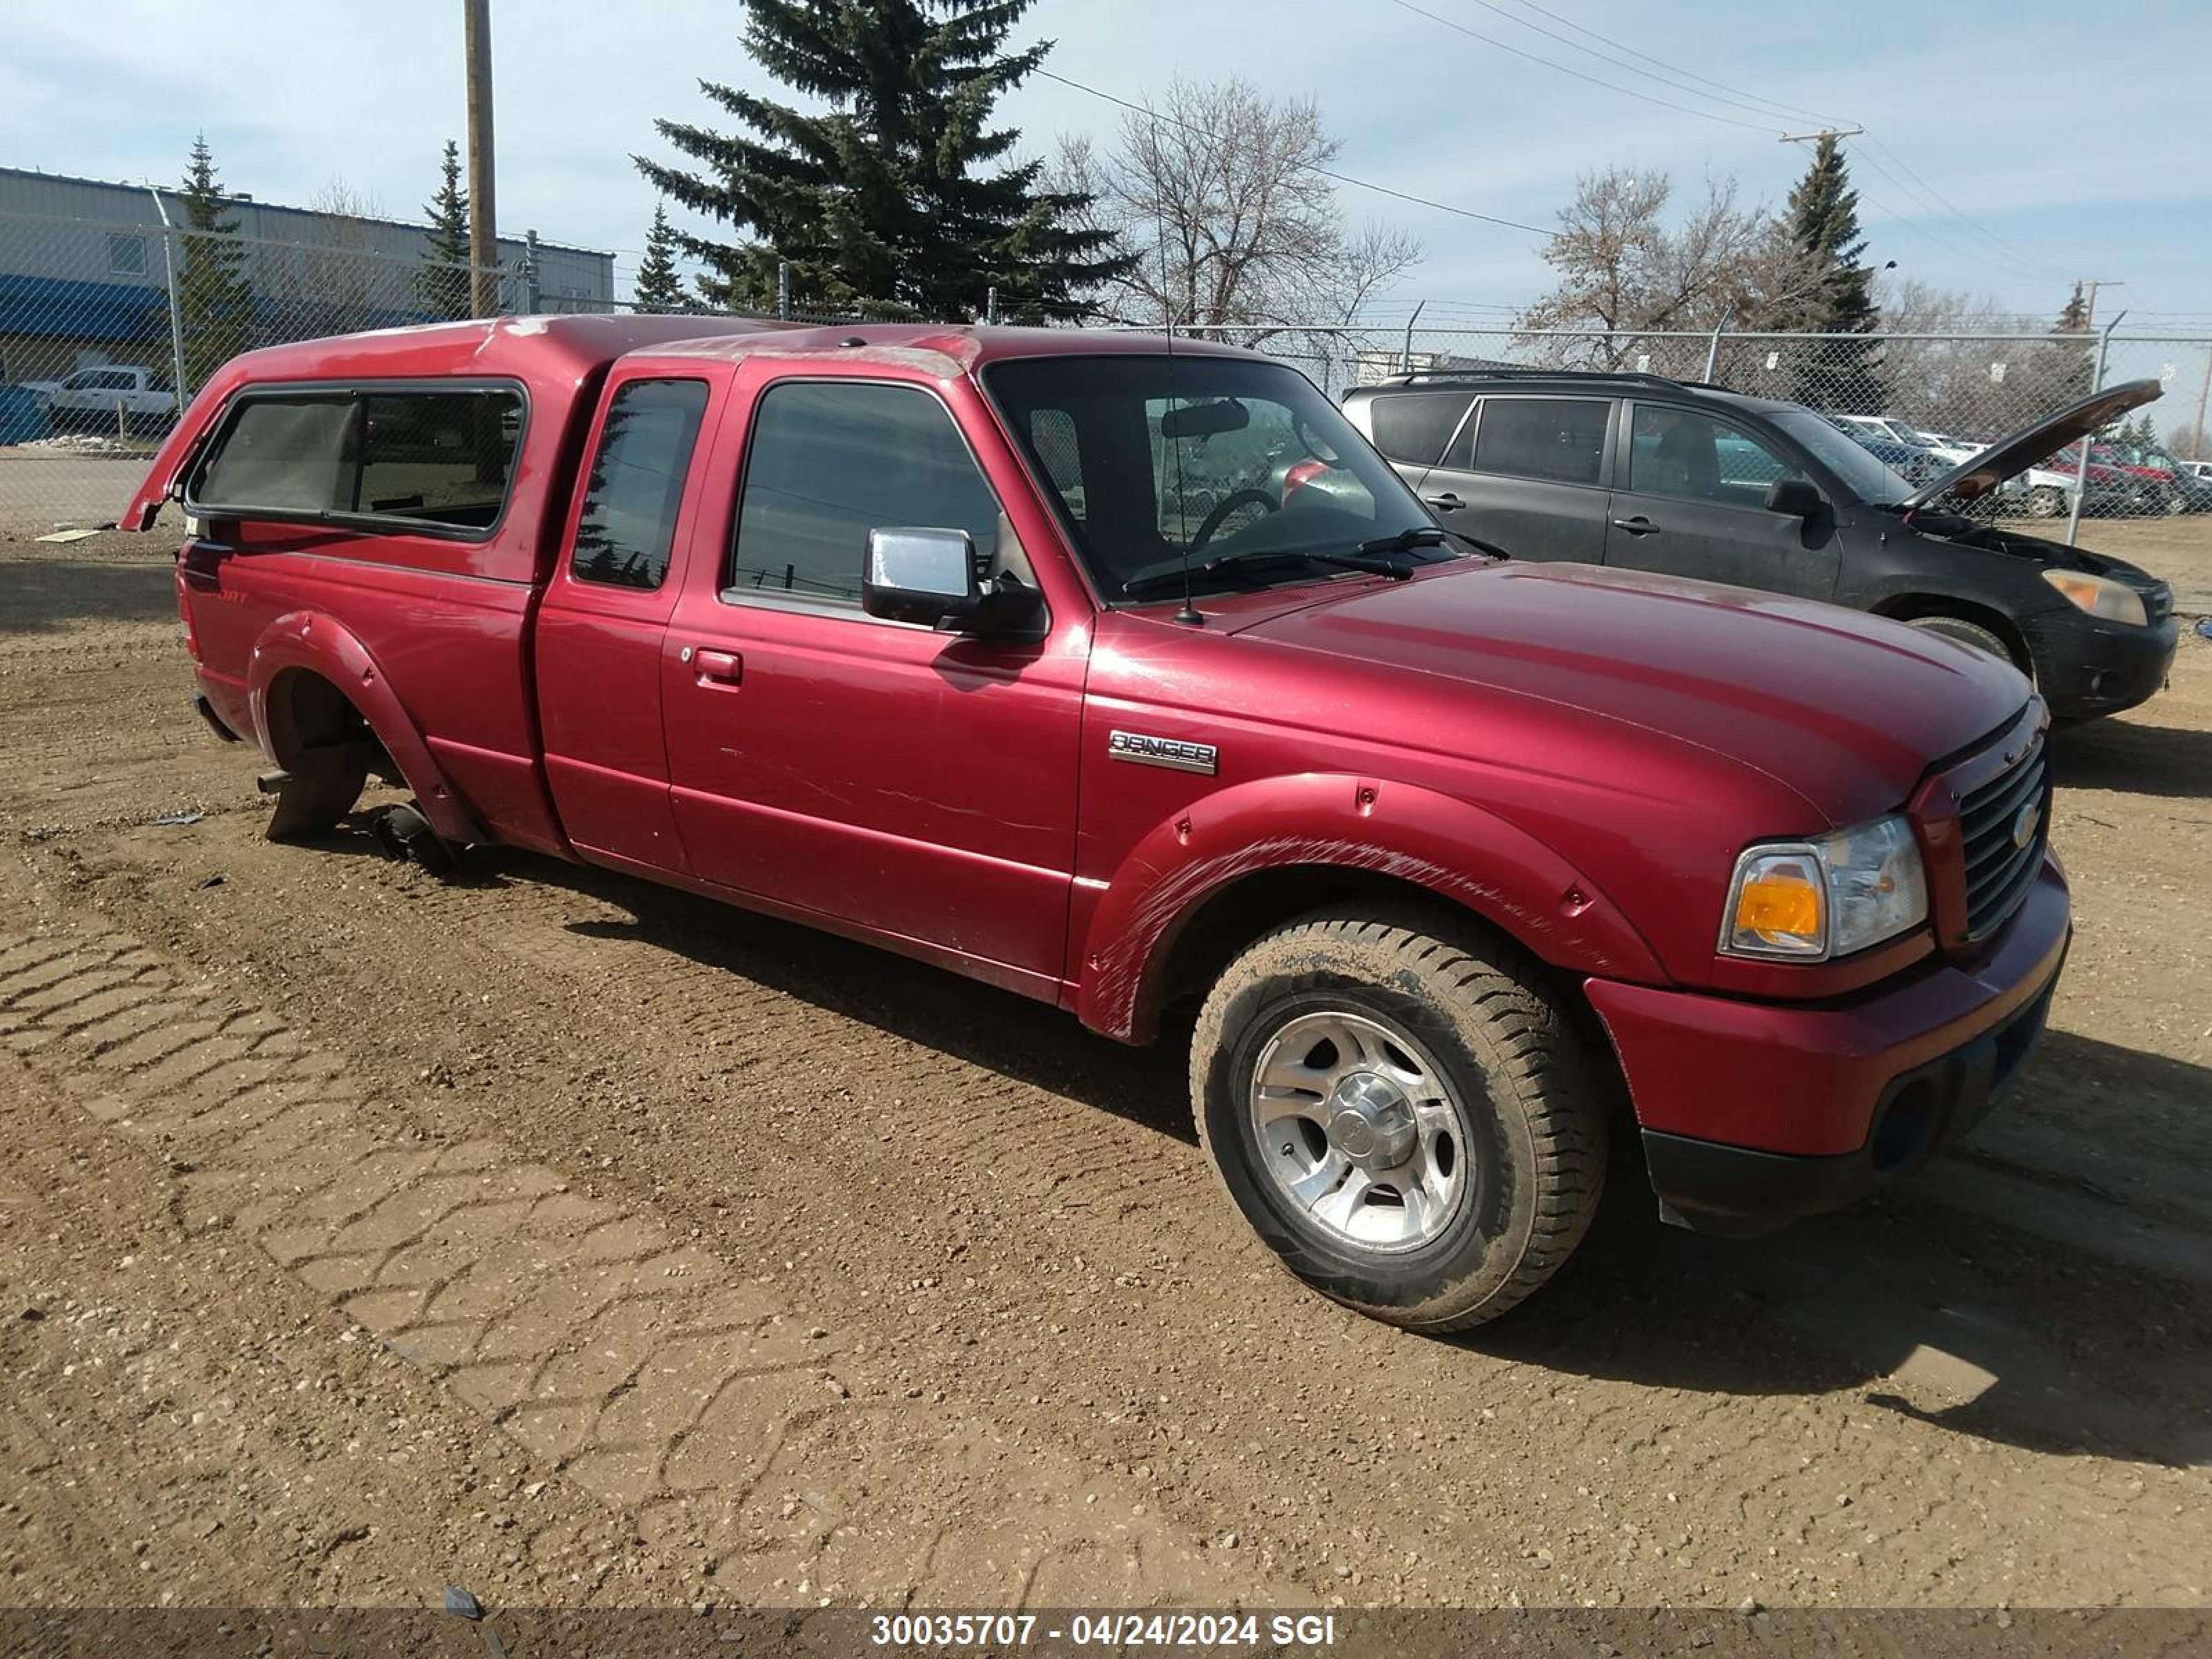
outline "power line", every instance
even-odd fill
[[[1645,102],[1723,125],[1765,133],[1776,131],[1774,126],[1740,120],[1648,94],[1590,75],[1504,42],[1406,0],[1390,0],[1393,4],[1466,36],[1570,76]]]
[[[1304,165],[1306,170],[1333,181],[1443,213],[1524,232],[1550,240],[1555,231],[1417,196],[1400,190],[1309,163]],[[1169,116],[1040,66],[1033,71],[1036,75],[1118,106],[1125,110],[1219,143],[1226,143],[1222,135]]]
[[[1755,101],[1781,113],[1817,120],[1826,124],[1838,124],[1836,117],[1760,98],[1758,94],[1711,79],[1581,25],[1530,0],[1516,0],[1522,6],[1674,75]]]
[[[1869,141],[1911,179],[1922,185],[1934,200],[1978,234],[1998,251],[2023,264],[2041,266],[2053,275],[2058,275],[2060,268],[2013,246],[1949,202],[1942,194],[1910,167],[1899,155],[1877,137],[1868,134]]]
[[[1864,189],[1863,185],[1856,186],[1860,194],[1890,215],[1893,219],[1944,250],[1969,261],[2009,274],[2017,274],[2017,261],[2004,261],[1936,231],[1931,226],[1908,216]],[[1910,197],[1913,191],[1866,149],[1855,149],[1855,157]]]
[[[1667,62],[1551,10],[1532,0],[1515,0],[1517,4],[1578,33],[1655,66],[1673,79],[1653,76],[1623,58],[1590,48],[1506,10],[1489,0],[1468,0],[1473,4],[1545,37],[1694,97],[1759,114],[1764,110],[1807,117],[1833,125],[1837,118],[1778,102]],[[1933,217],[1954,219],[2015,266],[2028,266],[2057,276],[2060,268],[2006,241],[1942,196],[1880,138],[1869,134],[1868,140],[1919,186],[1890,173],[1869,155],[1860,155]],[[1576,70],[1484,35],[1405,0],[1392,3],[1467,35],[1607,89],[1717,122],[1761,131],[1753,124],[1673,103]],[[1927,232],[1926,228],[1889,208],[1869,192],[1868,198],[1949,252],[1977,260],[1980,255]],[[1684,82],[1695,82],[1711,91],[1701,91]]]
[[[1665,76],[1654,76],[1650,70],[1626,59],[1591,47],[1510,13],[1489,0],[1468,0],[1471,3],[1586,55],[1674,88],[1692,96],[1725,104],[1762,116],[1790,115],[1827,121],[1830,118],[1774,102],[1674,67],[1524,0],[1521,2],[1529,9],[1584,34],[1628,52],[1667,72]],[[1717,90],[1704,91],[1674,76],[1683,76]]]

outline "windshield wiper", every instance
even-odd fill
[[[1362,542],[1357,545],[1356,554],[1367,557],[1411,551],[1419,548],[1442,546],[1448,541],[1448,532],[1438,526],[1421,526],[1407,528],[1392,535]]]
[[[1381,575],[1391,580],[1406,580],[1412,574],[1412,566],[1386,557],[1360,553],[1340,554],[1320,550],[1273,549],[1249,549],[1218,556],[1190,567],[1191,576],[1245,575],[1244,567],[1274,562],[1297,562]],[[1132,596],[1153,589],[1179,586],[1185,579],[1181,567],[1149,572],[1123,582],[1122,593]]]

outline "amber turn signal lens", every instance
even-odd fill
[[[1737,932],[1768,936],[1791,935],[1818,939],[1821,927],[1820,892],[1793,869],[1766,871],[1747,881],[1740,891],[1734,926]]]

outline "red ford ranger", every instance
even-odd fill
[[[896,326],[800,330],[694,318],[569,317],[445,325],[283,346],[238,358],[211,380],[157,459],[125,521],[144,530],[172,495],[188,515],[176,582],[206,720],[266,756],[278,837],[331,830],[375,774],[412,793],[379,822],[430,860],[484,842],[607,867],[878,944],[1065,1008],[1110,1038],[1148,1041],[1172,1010],[1194,1008],[1189,1076],[1199,1131],[1233,1200],[1291,1270],[1320,1291],[1386,1320],[1437,1330],[1489,1319],[1546,1281],[1586,1231],[1616,1136],[1632,1134],[1668,1219],[1740,1233],[1838,1205],[1924,1159],[1975,1121],[2035,1041],[2070,936],[2067,887],[2048,850],[2045,710],[2016,672],[1984,653],[1872,617],[1751,592],[1586,566],[1514,564],[1444,531],[1319,391],[1291,368],[1218,345],[1068,331]]]

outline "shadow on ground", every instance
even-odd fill
[[[1869,1408],[1909,1414],[1979,1438],[2054,1452],[2135,1455],[2177,1465],[2212,1463],[2212,1414],[2204,1410],[2212,1365],[2212,1293],[2203,1281],[2083,1251],[1945,1201],[1934,1180],[1902,1185],[1863,1206],[1752,1242],[1708,1239],[1661,1224],[1631,1143],[1619,1148],[1601,1221],[1568,1273],[1516,1316],[1453,1340],[1479,1351],[1572,1375],[1720,1395],[1862,1393]],[[550,882],[630,912],[630,920],[571,923],[577,937],[640,940],[998,1074],[1008,1075],[1190,1145],[1182,1029],[1152,1049],[1131,1049],[1085,1033],[1065,1013],[878,951],[613,874],[503,851],[472,857],[471,879],[479,884]],[[2212,1073],[2151,1055],[2075,1053],[2090,1040],[2053,1035],[2054,1058],[2072,1066],[2145,1066],[2184,1098],[2212,1099]],[[2018,1206],[2033,1209],[2039,1170],[2016,1182]],[[1209,1181],[1191,1201],[1218,1202]]]
[[[2199,799],[2212,799],[2212,731],[2154,724],[2158,708],[2154,702],[2133,714],[2100,720],[2060,731],[2054,749],[2054,773],[2059,787]]]
[[[0,560],[0,635],[54,631],[92,623],[108,624],[173,620],[176,615],[173,567],[164,547],[161,556],[142,563],[66,559]]]

